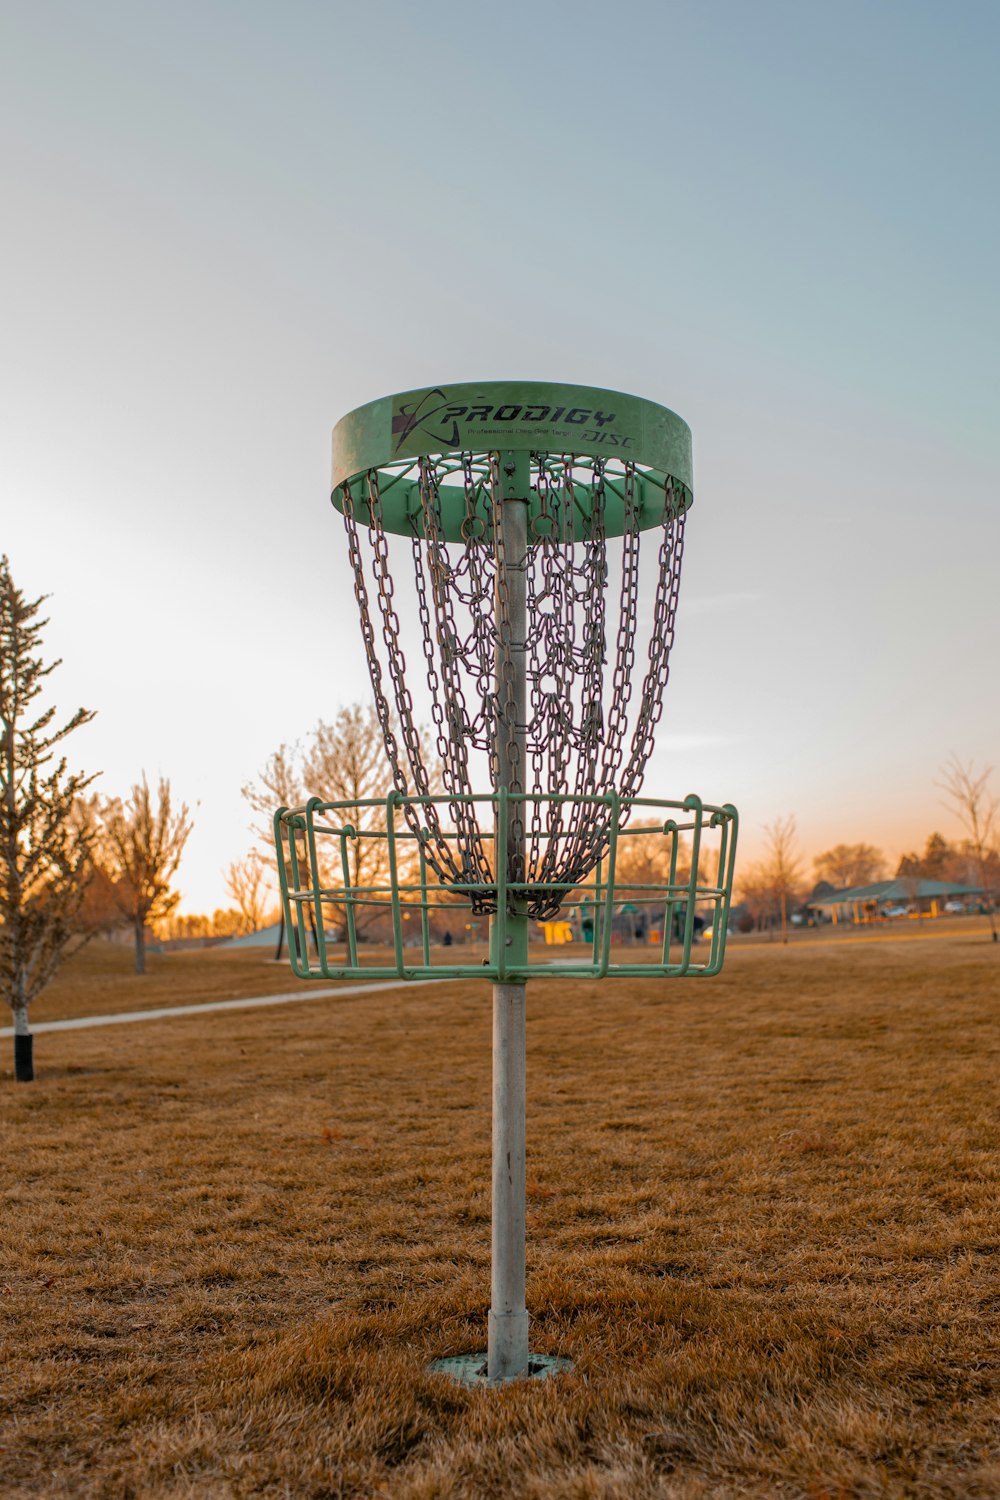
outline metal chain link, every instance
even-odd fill
[[[473,792],[471,751],[485,753],[493,787],[499,775],[498,745],[505,748],[512,788],[546,800],[511,807],[511,844],[525,850],[524,862],[509,860],[508,879],[545,885],[528,904],[531,916],[555,916],[562,893],[585,880],[609,845],[611,815],[599,799],[615,788],[624,799],[638,794],[662,713],[674,632],[683,547],[686,493],[670,479],[665,482],[656,589],[647,662],[626,757],[635,675],[642,521],[635,466],[568,454],[533,454],[526,571],[529,630],[524,646],[527,683],[526,725],[517,725],[511,609],[507,581],[509,546],[503,515],[504,480],[499,452],[422,459],[416,464],[420,511],[411,518],[413,585],[432,732],[452,829],[443,828],[438,805],[429,800],[406,806],[407,822],[422,842],[428,865],[443,884],[474,886],[473,911],[487,913],[496,910],[496,858],[473,804],[460,799]],[[433,790],[403,648],[377,471],[364,480],[374,595],[382,631],[375,630],[351,482],[341,486],[349,553],[376,709],[396,790],[429,799]],[[621,577],[610,634],[606,521],[609,490],[622,505]],[[459,514],[461,541],[445,543],[445,531],[452,535]],[[580,802],[548,801],[571,794]],[[609,677],[609,633],[614,645]]]
[[[491,771],[494,786],[499,786],[501,758],[506,762],[508,778],[507,790],[516,793],[525,791],[524,770],[518,732],[514,661],[514,647],[524,645],[514,641],[508,580],[509,553],[500,452],[490,454],[490,497],[495,557],[496,637],[495,651],[496,675],[495,697],[496,701],[494,746],[491,750]],[[524,803],[511,803],[508,814],[508,842],[510,851],[524,851]],[[523,881],[525,877],[523,852],[512,852],[508,861],[508,880]],[[494,855],[498,862],[502,856],[499,848]],[[502,743],[504,752],[502,758],[498,752]]]
[[[622,776],[620,790],[623,797],[636,796],[653,746],[656,727],[662,715],[664,694],[669,674],[669,655],[673,644],[680,580],[686,512],[683,506],[684,497],[669,477],[665,484],[665,505],[659,556],[659,574],[648,654],[649,665],[643,684],[641,705],[633,738],[630,757]]]
[[[461,668],[464,661],[455,620],[452,585],[454,572],[443,536],[440,487],[433,462],[424,458],[420,463],[420,490],[424,537],[434,612],[434,627],[441,665],[440,679],[443,704],[441,745],[443,753],[445,789],[459,799],[471,790],[470,784],[467,734],[469,719],[463,688]],[[457,799],[449,805],[457,830],[464,883],[480,886],[493,880],[473,805]],[[434,639],[431,635],[429,618],[421,619],[425,656],[432,660]],[[425,591],[423,603],[429,617]]]

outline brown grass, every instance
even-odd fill
[[[534,1349],[573,1357],[572,1375],[499,1391],[464,1391],[425,1371],[431,1357],[483,1348],[488,1297],[490,1016],[488,985],[430,986],[277,1008],[38,1037],[36,1084],[0,1083],[4,1157],[0,1314],[4,1332],[0,1404],[0,1489],[5,1497],[343,1497],[643,1500],[647,1497],[994,1497],[1000,1494],[1000,1209],[997,1204],[998,957],[982,936],[950,930],[909,940],[736,948],[717,981],[534,985],[529,998],[529,1295]],[[163,1004],[205,997],[226,966],[213,954],[162,960]],[[228,994],[279,990],[279,969],[256,970],[232,970]],[[61,1006],[73,1007],[73,970],[64,974]]]
[[[333,980],[307,981],[292,974],[285,946],[283,961],[275,962],[273,943],[263,948],[237,949],[218,948],[169,952],[146,951],[146,974],[135,976],[133,950],[129,945],[95,940],[79,951],[31,1006],[31,1024],[73,1017],[163,1008],[170,1006],[328,988],[338,982]],[[484,943],[451,949],[432,947],[433,962],[444,964],[454,952],[462,963],[478,963],[488,950]],[[390,964],[393,960],[388,948],[362,948],[361,965]],[[651,958],[653,949],[635,950]]]
[[[31,1024],[81,1015],[121,1012],[301,990],[309,985],[293,975],[287,962],[275,963],[273,946],[247,950],[218,948],[167,953],[147,951],[145,975],[135,976],[133,950],[127,945],[94,940],[73,957],[31,1007]]]

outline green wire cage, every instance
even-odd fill
[[[505,842],[513,808],[528,803],[600,803],[585,810],[589,824],[602,826],[606,838],[589,880],[576,887],[510,879],[506,861],[493,861],[499,875],[495,884],[443,885],[427,862],[428,827],[420,821],[430,812],[453,813],[455,797],[407,798],[398,793],[359,802],[325,802],[315,797],[300,809],[278,809],[274,821],[283,907],[293,971],[301,978],[485,978],[503,983],[538,978],[711,975],[719,972],[724,959],[738,819],[735,807],[706,805],[693,794],[681,802],[647,798],[539,798],[500,790],[496,795],[461,798],[460,803],[482,804],[493,817],[496,833],[485,840]],[[482,916],[489,916],[488,955],[462,959],[462,946],[474,947]],[[551,923],[559,927],[569,956],[553,960],[544,932]],[[549,918],[516,920],[533,905]]]

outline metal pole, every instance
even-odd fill
[[[489,1380],[513,1379],[528,1372],[528,1318],[525,1297],[525,983],[496,983],[493,989],[492,1263],[487,1372]],[[501,453],[504,550],[498,565],[497,631],[497,685],[501,705],[512,703],[516,729],[512,737],[499,722],[497,749],[499,784],[512,792],[524,791],[526,704],[526,560],[530,461],[527,453]],[[515,803],[509,808],[507,849],[495,846],[495,860],[506,859],[508,868],[523,869],[525,849],[525,805]],[[512,903],[507,922],[509,960],[526,963],[528,918],[524,899]],[[509,656],[501,639],[500,590],[505,589],[511,638]]]

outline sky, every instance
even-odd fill
[[[983,766],[999,758],[1000,484],[1000,182],[999,8],[993,2],[661,0],[655,4],[513,0],[502,8],[428,0],[128,3],[9,0],[0,9],[0,132],[5,228],[0,240],[0,546],[27,595],[49,594],[46,651],[64,662],[49,681],[60,711],[98,710],[66,747],[104,795],[125,794],[139,775],[166,776],[196,821],[179,876],[186,912],[228,905],[223,871],[250,848],[250,814],[239,792],[274,751],[370,693],[342,528],[329,503],[329,430],[346,410],[390,392],[465,380],[536,378],[637,393],[680,412],[694,432],[695,480],[666,713],[644,790],[738,805],[745,859],[759,854],[765,825],[794,814],[803,855],[865,839],[895,858],[935,830],[960,834],[934,783],[950,752]]]

